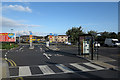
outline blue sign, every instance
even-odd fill
[[[52,35],[52,33],[49,34]]]
[[[54,36],[57,36],[57,34],[54,34]]]
[[[30,32],[29,30],[30,34],[31,36],[32,34],[31,30]]]

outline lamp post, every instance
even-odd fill
[[[13,31],[13,29],[11,29],[11,34]]]

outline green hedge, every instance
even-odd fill
[[[19,45],[15,43],[10,43],[6,42],[8,43],[0,43],[0,49],[10,49],[16,47],[20,46]],[[10,44],[11,44],[11,45],[10,46]],[[2,46],[1,47],[1,45],[2,45]]]

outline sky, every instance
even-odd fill
[[[91,31],[89,30],[94,30],[98,32],[102,32],[106,31],[111,32],[118,32],[118,3],[116,2],[3,2],[2,5],[2,32],[15,32],[19,34],[29,34],[29,31],[32,31],[34,35],[47,35],[50,33],[55,33],[59,35],[61,34],[65,34],[67,30],[72,28],[73,27],[77,27],[81,26],[84,32]],[[12,29],[14,30],[11,30]]]

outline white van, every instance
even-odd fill
[[[120,43],[118,39],[106,38],[104,44],[107,46],[120,46]]]

